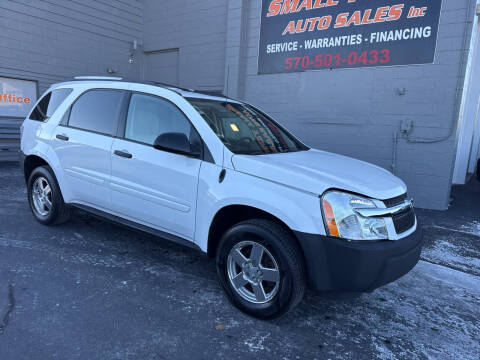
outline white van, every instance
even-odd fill
[[[325,293],[353,293],[368,292],[397,279],[413,268],[419,259],[422,243],[412,203],[407,197],[407,188],[401,180],[382,168],[351,158],[309,148],[262,111],[244,102],[161,84],[144,84],[105,78],[83,77],[77,80],[53,85],[38,102],[22,126],[22,164],[28,188],[28,200],[34,217],[42,224],[51,225],[66,221],[75,207],[105,218],[197,249],[215,258],[220,281],[230,301],[243,311],[258,318],[271,319],[286,313],[300,302],[307,287]]]

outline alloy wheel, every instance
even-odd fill
[[[48,216],[52,208],[52,193],[51,188],[48,182],[44,177],[40,176],[35,181],[33,185],[32,192],[32,200],[34,209],[39,215],[44,216]]]
[[[271,253],[262,244],[252,241],[244,241],[235,245],[230,252],[227,261],[228,276],[230,283],[235,290],[243,299],[256,304],[261,304],[272,300],[278,291],[280,283],[280,271],[277,262]]]

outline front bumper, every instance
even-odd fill
[[[423,234],[418,225],[416,232],[404,238],[396,241],[366,242],[351,242],[341,239],[325,236],[295,232],[304,252],[307,268],[309,284],[313,290],[324,292],[354,293],[361,292],[368,292],[394,281],[406,274],[418,263],[423,242]]]

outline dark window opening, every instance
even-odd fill
[[[51,117],[66,98],[72,91],[72,89],[64,88],[54,90],[46,94],[38,103],[35,107],[30,116],[29,119],[43,122],[47,120]]]
[[[47,112],[51,96],[51,92],[50,92],[44,96],[38,103],[35,107],[30,116],[29,119],[44,122],[47,118]]]
[[[73,105],[71,109],[68,125],[75,128],[86,130],[109,135],[114,135],[117,121],[121,108],[122,98],[125,91],[117,90],[90,90],[82,95]]]

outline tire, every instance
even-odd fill
[[[230,302],[242,311],[259,319],[268,320],[280,317],[295,307],[303,298],[306,288],[306,271],[302,252],[293,236],[281,225],[272,221],[261,219],[254,219],[242,222],[232,227],[223,235],[217,250],[216,261],[217,272],[221,284]],[[255,259],[260,259],[260,268]],[[242,256],[238,256],[238,250]],[[263,254],[258,257],[259,252]]]
[[[58,183],[52,170],[49,166],[42,166],[34,169],[29,177],[27,189],[28,199],[31,211],[37,221],[44,225],[55,225],[63,223],[69,220],[70,216],[70,207],[65,204]],[[34,194],[39,193],[38,188],[43,188],[44,191],[41,199]]]

